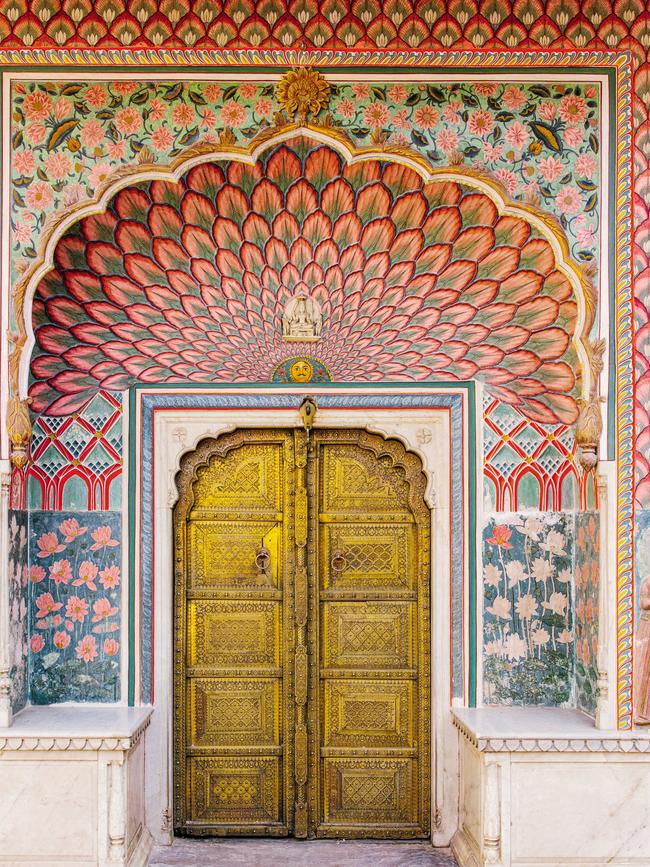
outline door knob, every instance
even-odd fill
[[[347,560],[344,552],[337,548],[332,554],[330,562],[331,569],[333,573],[340,574],[343,572],[347,564]]]
[[[257,585],[268,585],[272,584],[270,567],[271,563],[271,553],[269,549],[263,546],[257,550],[255,558],[255,564],[258,570],[257,581],[256,580]]]

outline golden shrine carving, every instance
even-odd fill
[[[427,837],[430,831],[430,672],[429,645],[430,516],[424,501],[425,479],[419,459],[398,442],[357,430],[306,429],[237,431],[204,442],[184,458],[176,481],[180,494],[174,513],[175,564],[174,739],[174,821],[176,833],[190,835],[256,834],[304,837]]]
[[[320,339],[321,335],[323,316],[320,305],[316,299],[304,293],[298,293],[287,302],[282,315],[283,337],[284,341],[316,341]]]

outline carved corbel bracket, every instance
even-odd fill
[[[590,351],[591,386],[588,399],[578,399],[580,411],[574,430],[576,443],[580,450],[579,459],[583,468],[588,472],[596,467],[598,460],[598,447],[603,428],[601,405],[604,399],[598,395],[598,386],[600,374],[603,368],[603,357],[605,349],[605,342],[602,338],[587,344]]]
[[[596,467],[598,460],[598,445],[603,427],[600,406],[604,399],[600,397],[594,397],[587,400],[579,399],[580,413],[575,426],[575,439],[580,451],[579,459],[582,466],[588,472]]]
[[[28,451],[32,433],[32,429],[29,411],[30,398],[23,399],[13,396],[8,399],[7,416],[7,428],[11,445],[10,458],[11,464],[18,469],[24,468],[28,459]]]

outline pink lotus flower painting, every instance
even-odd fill
[[[57,533],[44,533],[38,538],[37,543],[39,550],[36,555],[41,558],[49,557],[53,554],[61,552],[65,550],[65,545],[60,542],[56,534]]]
[[[94,541],[89,550],[96,551],[104,547],[115,547],[119,545],[119,542],[115,539],[111,538],[111,528],[108,526],[102,526],[91,532],[91,535]]]
[[[120,642],[116,639],[120,629],[121,589],[121,516],[115,512],[86,512],[82,516],[59,512],[33,511],[30,515],[31,556],[36,562],[27,570],[31,632],[29,646],[30,692],[32,703],[47,704],[65,701],[119,701]]]
[[[36,634],[31,637],[30,643],[30,648],[33,653],[40,653],[45,645],[45,641],[41,635]]]
[[[78,643],[75,649],[77,657],[87,663],[96,658],[98,654],[96,640],[93,635],[85,635]]]
[[[68,543],[72,542],[77,538],[87,532],[87,527],[81,527],[76,519],[65,519],[59,526],[59,531],[63,537],[63,542]]]
[[[78,586],[85,585],[89,590],[96,591],[97,587],[95,583],[95,579],[99,571],[97,565],[90,561],[83,561],[80,565],[78,571],[78,577],[72,582],[72,586]]]
[[[64,605],[61,602],[55,601],[51,593],[44,593],[35,599],[35,603],[37,608],[36,618],[40,618],[45,617],[51,613],[60,609]]]
[[[100,582],[105,589],[115,589],[120,583],[120,571],[118,566],[113,566],[99,572]]]
[[[49,573],[49,577],[57,584],[67,584],[72,577],[72,573],[69,560],[64,559],[55,562],[50,566]]]

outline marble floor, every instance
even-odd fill
[[[268,840],[192,840],[176,839],[172,847],[156,847],[150,861],[150,867],[182,867],[186,865],[200,865],[208,867],[272,867],[276,865],[284,867],[455,867],[456,863],[448,850],[432,849],[429,844],[420,842],[375,842]]]

